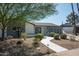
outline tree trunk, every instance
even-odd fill
[[[5,37],[5,28],[2,28],[2,37],[1,41],[3,41]]]
[[[77,2],[77,6],[78,16],[78,21],[79,19],[79,4]],[[78,29],[77,28],[77,30],[78,30]]]
[[[74,35],[77,35],[76,31],[76,27],[75,18],[74,10],[73,3],[71,3],[72,10],[73,14],[73,19],[74,17],[73,22],[74,20],[73,27],[74,27],[73,32]]]
[[[18,31],[18,37],[19,39],[20,35],[19,27],[17,33]]]
[[[77,2],[77,7],[78,13],[79,15],[79,4]]]
[[[17,27],[18,39],[20,36],[20,29],[21,28]]]

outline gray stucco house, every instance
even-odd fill
[[[50,32],[53,32],[61,34],[62,32],[62,27],[52,23],[44,23],[32,22],[27,22],[25,28],[25,32],[30,35],[33,35],[39,33],[43,33],[45,35],[49,35]]]
[[[5,37],[9,36],[10,35],[14,37],[19,37],[22,31],[23,32],[24,32],[28,35],[34,35],[38,33],[41,33],[45,35],[49,35],[50,32],[53,32],[61,34],[62,32],[62,27],[52,23],[45,23],[31,22],[26,22],[24,27],[20,27],[19,27],[17,31],[16,27],[12,27],[11,29],[7,29],[5,33],[6,34]],[[1,35],[1,29],[0,31],[0,37]],[[22,30],[18,31],[20,29],[19,28]]]

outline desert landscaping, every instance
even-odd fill
[[[64,4],[60,3],[14,3],[16,4],[10,3],[0,3],[0,56],[61,56],[66,55],[70,56],[75,55],[79,55],[79,3],[62,3]]]

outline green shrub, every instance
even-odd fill
[[[41,33],[36,34],[34,37],[36,38],[33,40],[40,40],[38,41],[43,40],[41,39],[45,36]]]
[[[21,38],[23,38],[25,40],[27,37],[26,33],[22,32],[24,33],[21,33]]]
[[[42,33],[39,33],[34,36],[35,38],[33,44],[34,47],[38,47],[39,45],[39,41],[41,41],[44,36]]]
[[[63,34],[59,37],[61,37],[61,39],[67,39],[67,35],[65,34]]]
[[[57,33],[51,32],[49,35],[49,36],[54,37],[54,35]]]
[[[55,40],[60,40],[59,35],[60,34],[55,34],[54,37]]]

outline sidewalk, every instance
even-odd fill
[[[79,56],[79,48],[78,48],[76,49],[75,49],[67,51],[57,53],[53,53],[48,56]]]
[[[50,41],[50,40],[55,39],[51,37],[47,37],[43,39],[42,38],[41,43],[42,43],[49,48],[56,52],[58,52],[67,51],[68,49],[62,47]]]

